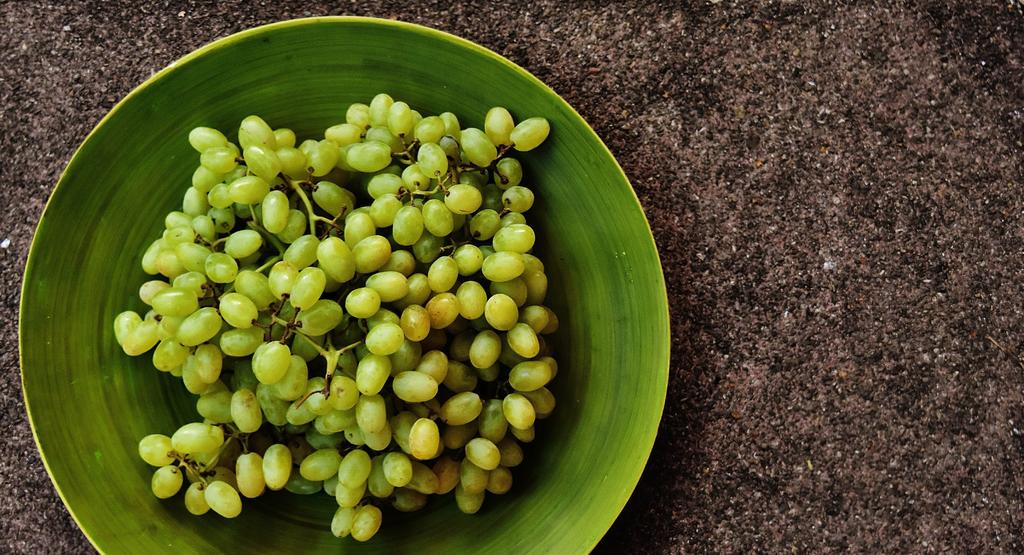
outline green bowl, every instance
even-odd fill
[[[638,481],[655,438],[665,398],[670,344],[666,292],[655,244],[641,208],[623,172],[596,134],[566,102],[525,70],[473,43],[425,27],[375,19],[339,17],[287,21],[232,35],[193,52],[140,85],[107,115],[79,148],[56,187],[39,224],[25,272],[20,317],[20,345],[25,402],[43,460],[70,513],[99,551],[114,553],[249,551],[407,553],[577,553],[591,550],[615,520]],[[147,433],[167,433],[195,417],[194,401],[179,380],[153,369],[148,356],[128,358],[113,338],[112,318],[123,309],[143,309],[135,291],[145,277],[140,267],[141,252],[162,229],[163,215],[178,204],[198,158],[186,142],[187,132],[198,124],[231,130],[250,112],[309,136],[343,119],[346,107],[384,90],[424,112],[455,111],[464,122],[480,127],[487,108],[504,104],[516,116],[544,115],[553,128],[546,145],[522,157],[531,187],[538,191],[538,206],[529,213],[541,239],[538,252],[550,270],[550,302],[563,323],[554,340],[561,370],[554,388],[560,404],[552,418],[541,422],[510,494],[489,497],[479,515],[461,515],[450,498],[434,500],[426,510],[410,515],[387,512],[381,533],[366,545],[334,538],[327,527],[336,504],[329,497],[276,493],[250,503],[236,520],[188,515],[180,497],[160,502],[149,492],[150,469],[137,457],[137,441]]]

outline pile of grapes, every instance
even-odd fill
[[[296,147],[296,135],[287,128],[273,129],[257,115],[241,120],[237,145],[216,129],[198,127],[187,138],[201,156],[180,210],[167,214],[164,233],[143,253],[142,268],[163,278],[142,283],[138,296],[151,309],[143,316],[128,310],[114,319],[115,336],[126,354],[137,357],[151,350],[155,368],[181,378],[203,421],[185,423],[171,435],[149,434],[137,445],[142,460],[156,468],[150,487],[158,498],[174,497],[188,480],[183,503],[192,514],[216,513],[229,519],[241,514],[243,498],[257,498],[269,489],[308,495],[323,491],[340,505],[330,525],[335,536],[367,541],[382,525],[381,505],[408,512],[424,508],[430,495],[453,494],[462,512],[477,513],[487,493],[504,494],[512,487],[511,469],[523,461],[522,443],[533,441],[535,421],[552,413],[556,401],[547,387],[558,368],[543,337],[559,327],[555,314],[544,305],[548,282],[542,261],[530,254],[536,237],[524,215],[534,204],[534,192],[523,184],[523,165],[510,153],[531,151],[547,138],[550,124],[537,116],[517,123],[505,107],[488,110],[483,129],[465,128],[451,112],[424,117],[404,103],[380,93],[368,104],[352,104],[343,123],[326,128],[324,140],[305,140]]]

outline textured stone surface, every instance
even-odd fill
[[[651,462],[628,508],[601,545],[600,552],[749,551],[1021,551],[1024,514],[1024,369],[1010,354],[1024,347],[1024,88],[1024,17],[1014,2],[770,2],[662,2],[660,6],[539,0],[527,3],[359,2],[322,6],[308,1],[131,4],[0,2],[0,135],[0,409],[0,553],[83,552],[91,548],[62,507],[37,457],[21,401],[16,348],[17,299],[24,258],[45,199],[73,150],[114,103],[149,75],[203,43],[264,22],[311,15],[354,13],[409,20],[456,33],[502,53],[549,83],[591,122],[627,170],[651,221],[666,269],[673,320],[673,364],[664,421]]]

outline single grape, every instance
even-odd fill
[[[497,150],[494,144],[484,132],[475,128],[468,128],[461,131],[461,144],[463,152],[470,162],[479,167],[486,168],[497,158]]]
[[[353,253],[356,271],[360,273],[369,273],[377,270],[386,263],[391,254],[391,246],[387,239],[379,235],[372,235],[359,241],[353,249]]]
[[[304,459],[301,463],[299,470],[300,475],[307,480],[314,481],[322,481],[338,473],[339,464],[341,463],[342,457],[336,449],[320,449],[315,451]]]
[[[449,188],[445,197],[445,204],[453,213],[464,215],[470,214],[479,209],[483,201],[480,191],[471,185],[458,184]]]
[[[359,392],[364,395],[375,395],[380,392],[383,388],[391,373],[391,363],[389,358],[385,356],[370,354],[359,361],[356,373],[356,382]]]
[[[151,489],[155,496],[161,499],[165,499],[173,496],[181,489],[183,482],[183,476],[181,471],[175,466],[168,465],[160,468],[155,471],[152,477],[151,484]]]
[[[205,496],[206,485],[201,482],[193,482],[187,489],[184,498],[184,503],[187,510],[193,515],[200,516],[207,513],[210,509],[209,505],[206,501]]]
[[[150,434],[141,439],[138,446],[138,451],[141,458],[149,465],[159,467],[170,465],[174,460],[172,452],[173,450],[170,437],[160,434]]]
[[[291,475],[293,458],[291,452],[288,447],[282,444],[274,444],[267,449],[263,456],[263,473],[267,488],[277,491],[284,488],[288,481]]]
[[[494,145],[507,145],[511,143],[510,139],[510,135],[515,127],[513,118],[507,109],[503,107],[493,107],[486,113],[485,120],[484,129],[487,136]]]
[[[212,451],[224,443],[224,434],[222,428],[198,422],[186,424],[179,428],[171,437],[172,448],[179,453],[186,454],[202,453]]]
[[[547,137],[550,131],[550,126],[548,122],[545,118],[537,117],[531,117],[519,123],[510,133],[510,139],[514,147],[518,151],[527,151],[532,150],[541,144]]]
[[[352,145],[348,150],[346,160],[349,165],[358,171],[366,173],[371,173],[379,171],[385,168],[391,161],[392,149],[388,144],[375,140],[371,140],[366,142]]]
[[[215,481],[206,486],[204,498],[209,508],[221,516],[227,518],[235,518],[241,513],[242,507],[241,499],[237,491],[230,485],[222,481]]]
[[[273,130],[261,117],[254,115],[250,115],[242,120],[238,130],[239,143],[243,149],[253,145],[259,145],[271,148],[276,148],[277,144],[275,135]]]
[[[365,505],[356,509],[352,520],[351,531],[351,537],[356,540],[362,542],[370,540],[377,532],[381,526],[382,518],[382,513],[380,509],[372,505]]]
[[[477,418],[482,410],[482,402],[479,395],[471,391],[464,391],[454,395],[446,401],[441,408],[441,417],[448,424],[456,425],[465,424],[472,421]]]

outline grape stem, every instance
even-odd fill
[[[260,233],[263,238],[277,249],[280,255],[283,255],[286,248],[282,242],[278,238],[271,234],[263,227],[252,220],[248,221],[248,227]]]
[[[289,185],[298,195],[303,203],[307,211],[310,230],[310,234],[316,236],[315,222],[319,219],[325,219],[315,214],[313,207],[309,199],[299,182],[286,178]]]
[[[260,273],[266,270],[282,259],[282,255],[276,255],[269,259],[262,265],[254,270],[255,272]]]

